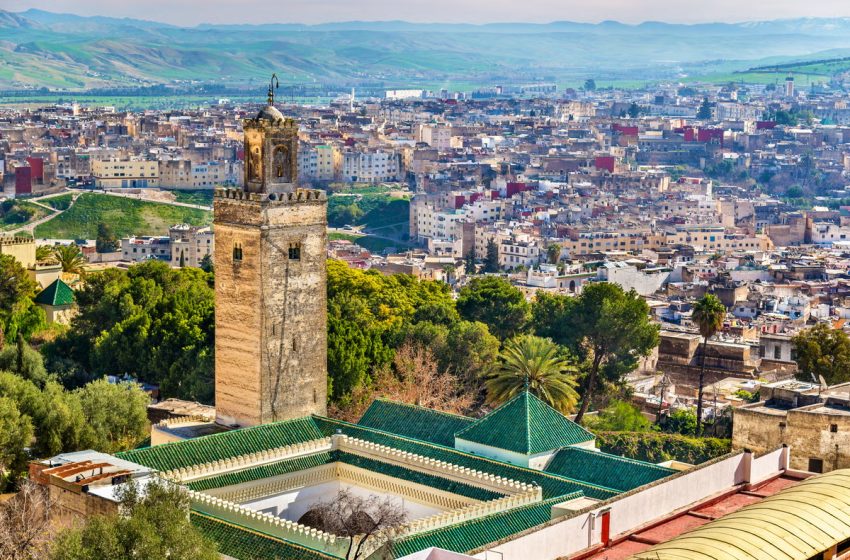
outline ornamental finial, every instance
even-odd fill
[[[270,82],[268,92],[268,105],[271,106],[274,104],[275,93],[274,92],[275,89],[279,88],[279,81],[276,73],[273,73]]]

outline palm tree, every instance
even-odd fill
[[[36,261],[43,262],[53,260],[54,256],[54,247],[47,245],[43,245],[36,247]]]
[[[701,366],[700,370],[697,407],[697,436],[702,434],[702,420],[704,377],[705,372],[707,343],[710,338],[722,327],[727,310],[718,297],[712,294],[707,294],[693,305],[692,321],[697,324],[700,334],[703,338]]]
[[[526,389],[563,414],[569,414],[575,410],[578,400],[575,376],[578,370],[559,354],[559,347],[549,339],[524,334],[507,342],[501,354],[501,367],[485,380],[488,403],[496,405],[505,402]]]
[[[73,273],[83,275],[85,271],[84,268],[87,262],[79,247],[75,244],[65,246],[61,245],[55,247],[54,252],[55,258],[62,267],[63,272]]]

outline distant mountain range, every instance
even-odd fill
[[[546,24],[502,23],[481,25],[408,23],[403,21],[330,23],[318,25],[284,24],[252,25],[201,25],[189,28],[148,21],[103,17],[87,17],[36,10],[14,13],[0,10],[0,91],[30,86],[75,89],[195,82],[237,85],[256,84],[274,70],[288,83],[345,85],[376,84],[391,87],[451,87],[466,89],[482,85],[539,82],[577,83],[591,76],[598,81],[637,82],[723,75],[754,66],[850,55],[850,18],[812,18],[731,24],[719,23],[689,25],[648,22],[633,26],[609,20],[598,24],[555,22]]]

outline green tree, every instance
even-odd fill
[[[73,361],[92,377],[126,374],[146,382],[158,384],[164,397],[173,397],[211,403],[213,394],[214,332],[214,292],[210,286],[211,276],[197,268],[173,269],[161,261],[148,261],[125,270],[112,269],[89,275],[83,288],[75,293],[79,312],[71,321],[71,327],[53,342],[43,348],[49,369],[68,360]]]
[[[619,400],[614,400],[594,418],[587,416],[586,420],[589,428],[596,431],[639,432],[650,431],[652,427],[651,423],[646,419],[637,407],[627,402]]]
[[[704,98],[697,112],[696,118],[703,120],[711,120],[713,113],[712,108],[712,104],[709,102],[708,97],[704,97]]]
[[[722,328],[726,313],[726,308],[716,295],[708,294],[695,303],[692,314],[692,320],[698,327],[700,334],[703,338],[701,363],[698,386],[697,416],[697,435],[702,434],[702,422],[703,396],[708,340]]]
[[[474,278],[460,291],[457,302],[457,309],[463,319],[470,321],[479,321],[488,326],[489,330],[502,341],[517,335],[526,329],[530,316],[530,306],[520,290],[511,285],[509,281],[503,278],[490,276],[482,278]]]
[[[593,399],[596,390],[602,381],[609,383],[621,383],[623,375],[633,370],[641,357],[647,355],[659,342],[658,327],[649,320],[649,308],[645,301],[633,291],[625,292],[619,285],[603,282],[587,284],[581,294],[572,302],[552,296],[538,300],[536,316],[538,321],[534,326],[538,334],[551,336],[555,342],[566,346],[583,361],[585,373],[581,385],[582,403],[575,421],[580,422]],[[548,317],[543,316],[544,309],[552,309],[552,315]]]
[[[547,248],[547,259],[550,264],[557,264],[560,259],[562,248],[560,244],[552,243]]]
[[[57,383],[49,381],[42,390],[30,381],[8,372],[0,372],[0,397],[5,397],[15,402],[21,414],[27,416],[31,421],[37,438],[31,448],[32,455],[36,457],[49,457],[65,451],[73,451],[86,447],[91,447],[92,433],[86,422],[79,400],[72,394],[68,393]]]
[[[494,240],[490,239],[487,244],[486,249],[486,255],[483,262],[483,273],[494,273],[500,271],[499,261],[498,246]]]
[[[501,354],[501,367],[486,379],[487,399],[490,404],[497,405],[506,402],[526,389],[563,414],[569,414],[574,411],[578,400],[575,376],[577,370],[561,353],[559,347],[550,340],[530,335],[522,335],[507,342]]]
[[[204,272],[212,274],[214,271],[214,264],[213,259],[211,254],[205,254],[199,263],[199,266]]]
[[[54,255],[57,261],[61,266],[63,272],[78,274],[84,274],[87,261],[80,249],[75,243],[68,245],[59,245],[54,248]]]
[[[50,560],[98,560],[102,559],[127,560],[138,559],[217,560],[219,556],[215,543],[207,539],[189,522],[189,496],[178,486],[162,481],[155,481],[145,486],[144,493],[133,483],[124,484],[120,492],[122,515],[111,515],[91,516],[83,527],[69,529],[57,537],[51,551]]]
[[[40,352],[34,349],[29,345],[21,342],[22,336],[17,344],[5,346],[0,352],[0,371],[12,371],[16,373],[20,376],[34,383],[39,387],[43,387],[49,377],[45,367],[43,358]]]
[[[597,87],[597,86],[594,79],[590,78],[591,79],[587,79],[584,83],[584,90],[587,91],[595,91]]]
[[[15,401],[6,397],[0,397],[0,480],[2,480],[4,472],[9,471],[13,473],[21,472],[26,469],[27,457],[26,449],[29,445],[33,436],[33,426],[29,417],[21,413]],[[2,491],[5,484],[0,484],[0,491]]]
[[[639,117],[641,113],[641,109],[636,102],[632,102],[629,107],[627,111],[628,116],[633,119]]]
[[[792,343],[796,351],[796,359],[799,369],[798,377],[805,381],[818,381],[821,375],[828,385],[832,385],[850,381],[850,339],[844,331],[832,328],[827,323],[818,323],[817,325],[799,332],[792,338]]]
[[[470,250],[467,254],[464,259],[464,268],[467,275],[475,275],[476,271],[475,257],[474,250]]]
[[[47,245],[41,245],[36,247],[36,260],[39,262],[51,261],[54,260],[54,247]]]
[[[30,278],[25,268],[13,257],[9,255],[0,255],[0,319],[3,331],[8,339],[14,340],[20,332],[27,338],[46,324],[44,312],[34,304],[32,300],[38,285]]]
[[[95,438],[94,447],[101,451],[112,453],[129,449],[134,447],[148,435],[147,409],[150,399],[138,384],[132,383],[111,384],[105,379],[100,379],[86,385],[75,392],[80,401],[83,412]]]
[[[696,436],[698,429],[697,416],[693,410],[681,408],[672,412],[666,419],[664,423],[664,432],[680,434],[686,436]]]
[[[108,253],[118,251],[120,248],[120,242],[117,236],[108,224],[102,222],[97,225],[96,248],[97,253]]]

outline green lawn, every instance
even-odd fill
[[[70,205],[73,198],[73,194],[64,194],[64,195],[43,199],[38,201],[55,209],[59,210],[63,210],[67,209]]]
[[[207,206],[212,206],[214,191],[211,189],[199,189],[195,190],[175,190],[171,191],[175,196],[176,202],[184,203]]]
[[[70,209],[53,219],[35,228],[35,238],[78,239],[95,239],[98,223],[108,223],[117,236],[124,237],[135,235],[166,235],[171,224],[188,223],[195,225],[205,225],[211,223],[212,213],[207,211],[139,200],[92,193],[86,193],[81,195]]]
[[[29,223],[40,219],[48,215],[49,211],[39,206],[23,200],[6,200],[0,207],[0,230],[9,230],[18,228]]]

